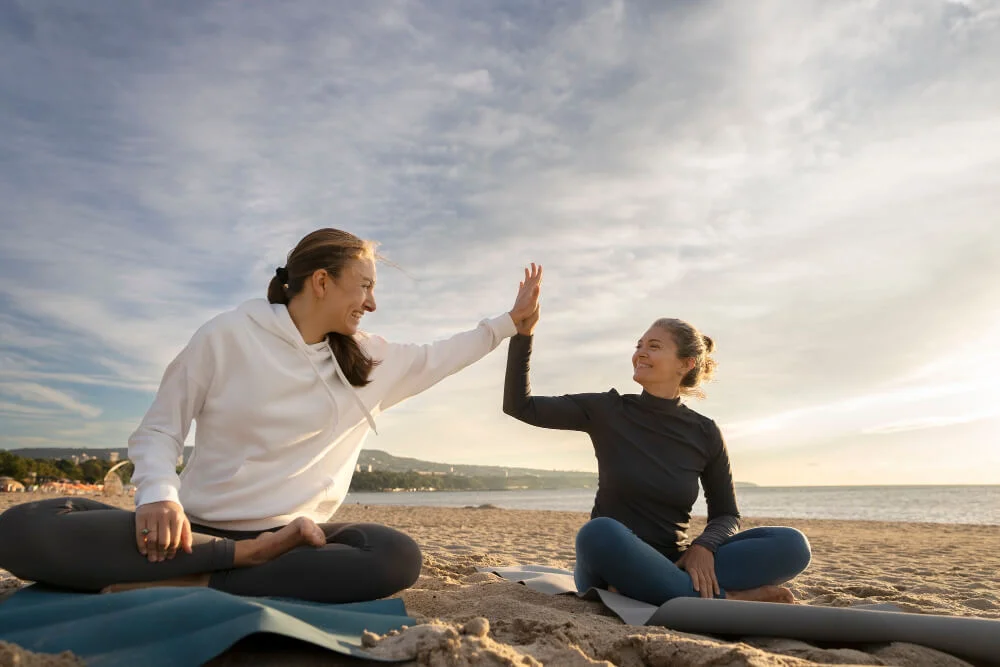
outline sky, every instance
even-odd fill
[[[737,479],[767,485],[1000,483],[1000,9],[996,2],[517,2],[170,2],[6,0],[0,4],[0,419],[0,447],[122,447],[150,404],[163,370],[202,323],[247,299],[264,297],[269,279],[299,238],[317,227],[338,227],[378,242],[392,264],[379,267],[378,306],[363,328],[399,342],[430,342],[510,309],[524,264],[535,261],[546,267],[531,377],[536,395],[641,389],[630,380],[634,343],[659,316],[685,318],[717,341],[718,376],[689,407],[713,418],[724,432]],[[366,446],[427,460],[596,471],[586,435],[531,428],[501,414],[505,344],[486,359],[382,415]]]

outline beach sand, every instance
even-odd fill
[[[347,505],[338,512],[337,521],[372,521],[392,526],[414,536],[424,551],[424,572],[415,586],[400,595],[419,624],[394,637],[369,637],[376,650],[388,654],[397,651],[425,665],[699,665],[783,665],[838,664],[947,666],[968,663],[933,650],[909,644],[823,648],[792,640],[748,638],[734,643],[657,628],[626,626],[596,602],[581,601],[573,596],[548,596],[476,570],[482,565],[542,564],[572,568],[574,535],[587,518],[584,513],[473,508],[443,508]],[[812,605],[847,606],[861,602],[890,602],[911,612],[1000,618],[1000,527],[817,520],[745,519],[744,528],[762,525],[789,525],[804,531],[814,547],[811,568],[789,584],[799,601]],[[239,665],[355,665],[360,663],[294,642],[256,636],[243,641],[211,663],[217,667]],[[0,647],[0,665],[73,664],[34,661],[24,654],[14,663],[10,647]],[[0,494],[0,508],[32,499],[32,494]],[[21,585],[0,569],[0,591]],[[699,533],[705,521],[697,519],[691,533]]]

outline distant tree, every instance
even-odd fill
[[[29,477],[31,470],[30,465],[28,460],[6,451],[0,451],[0,476],[8,476],[18,480],[23,480]]]
[[[31,461],[31,468],[30,472],[36,473],[36,480],[40,483],[46,481],[52,481],[65,478],[65,474],[54,464],[52,460],[35,459]]]
[[[80,465],[80,469],[82,474],[80,479],[86,482],[93,484],[102,482],[109,468],[108,462],[96,459],[89,459]]]
[[[83,479],[83,473],[81,467],[71,460],[65,459],[54,460],[55,467],[59,469],[66,478],[75,480],[79,480]]]

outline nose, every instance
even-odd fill
[[[364,309],[368,312],[374,312],[376,309],[376,304],[375,299],[373,294],[369,295],[364,304]]]

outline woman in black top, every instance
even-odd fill
[[[621,395],[617,392],[532,397],[528,378],[533,329],[538,319],[538,311],[530,318],[517,323],[519,333],[510,341],[504,396],[504,412],[528,424],[549,428],[584,431],[591,437],[598,461],[599,485],[590,521],[577,533],[575,578],[579,590],[604,587],[655,605],[678,596],[723,597],[757,601],[794,602],[791,590],[780,586],[804,570],[810,561],[810,547],[803,533],[788,527],[762,527],[739,532],[739,516],[728,454],[719,428],[712,420],[689,409],[679,400],[682,394],[697,393],[697,386],[711,376],[715,363],[710,356],[714,343],[686,322],[674,319],[658,319],[639,341],[632,358],[635,380],[644,388],[640,395]],[[687,534],[692,506],[697,498],[700,479],[705,491],[709,522],[701,535],[689,542]]]

